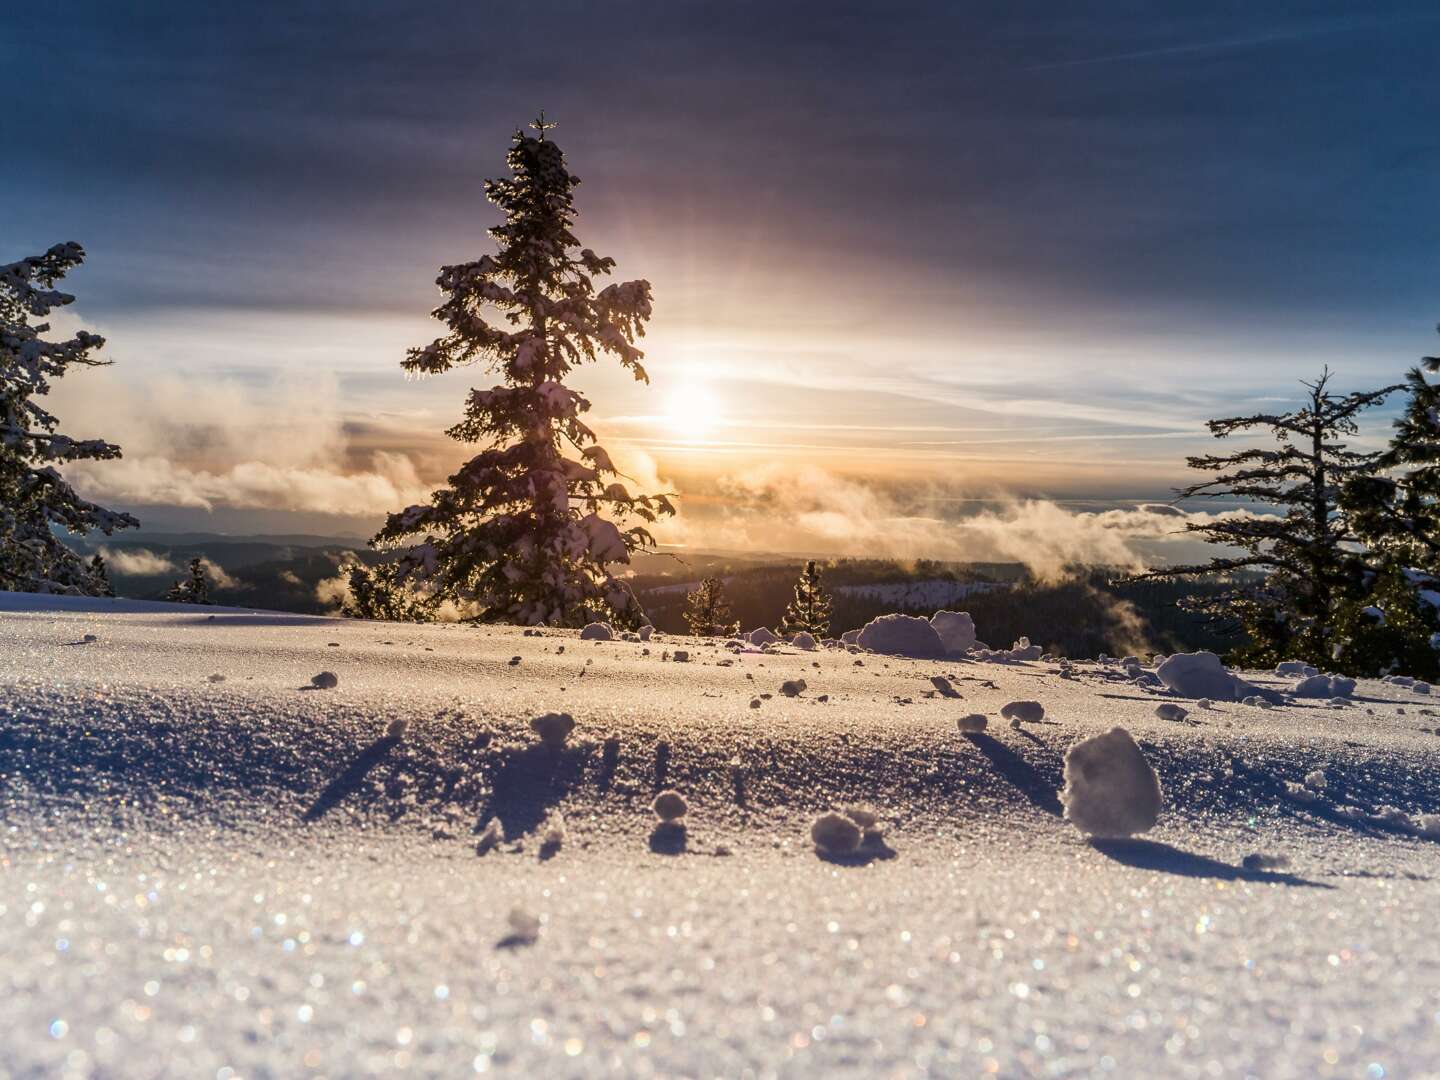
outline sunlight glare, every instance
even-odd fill
[[[721,421],[719,401],[709,387],[700,383],[687,383],[674,390],[667,399],[664,417],[666,423],[676,435],[692,440],[702,439],[712,431]]]

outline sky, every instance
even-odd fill
[[[398,365],[407,347],[432,339],[437,267],[491,251],[482,179],[501,173],[509,136],[543,108],[578,176],[579,239],[654,286],[645,388],[603,364],[577,374],[605,443],[631,475],[681,495],[682,515],[665,539],[708,546],[967,553],[942,524],[994,506],[1091,510],[1160,499],[1187,480],[1184,455],[1209,449],[1204,419],[1285,404],[1328,363],[1343,390],[1390,382],[1435,345],[1440,189],[1440,10],[1431,3],[642,3],[9,4],[0,15],[0,64],[7,73],[6,168],[0,172],[0,260],[76,239],[90,256],[67,286],[79,299],[56,323],[104,332],[113,367],[72,376],[53,397],[68,431],[120,441],[127,457],[82,470],[84,491],[138,513],[150,528],[368,534],[386,512],[423,498],[467,453],[442,437],[483,370],[407,382]],[[1384,438],[1383,414],[1363,438]]]

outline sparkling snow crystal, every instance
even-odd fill
[[[1066,754],[1064,768],[1065,785],[1061,795],[1065,818],[1085,833],[1100,837],[1124,837],[1147,831],[1155,824],[1162,804],[1162,794],[1158,777],[1128,732],[1117,725],[1108,732],[1076,743]]]

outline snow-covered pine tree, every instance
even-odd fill
[[[209,582],[203,558],[194,556],[189,563],[189,576],[174,583],[166,593],[165,600],[173,602],[207,605],[214,603],[209,596]]]
[[[393,564],[386,564],[370,567],[354,561],[340,568],[347,578],[348,593],[341,607],[341,614],[350,618],[384,621],[432,622],[434,605],[426,595],[396,584]]]
[[[1188,457],[1189,467],[1219,475],[1176,492],[1179,498],[1219,498],[1276,507],[1280,514],[1242,512],[1186,525],[1188,530],[1215,544],[1240,549],[1242,554],[1216,557],[1208,563],[1161,568],[1131,578],[1136,581],[1216,574],[1234,583],[1232,588],[1190,604],[1191,608],[1246,634],[1249,643],[1234,653],[1236,661],[1263,666],[1294,658],[1335,670],[1338,613],[1364,589],[1365,567],[1353,544],[1356,538],[1336,506],[1342,484],[1373,472],[1379,454],[1350,450],[1341,439],[1357,433],[1356,415],[1380,402],[1398,386],[1340,396],[1329,392],[1330,372],[1327,368],[1315,383],[1304,383],[1310,400],[1299,411],[1211,420],[1207,426],[1217,439],[1252,430],[1270,430],[1279,444],[1276,448],[1253,447],[1222,455]]]
[[[809,560],[795,585],[794,598],[787,608],[778,630],[782,635],[789,636],[805,631],[820,640],[828,635],[832,609],[832,599],[821,583],[821,570],[815,560]]]
[[[1394,432],[1387,450],[1376,460],[1377,471],[1352,478],[1342,490],[1341,505],[1356,536],[1374,553],[1403,566],[1440,574],[1440,384],[1426,377],[1440,372],[1440,357],[1426,357],[1408,372],[1403,388],[1409,392],[1406,408],[1394,425]]]
[[[33,400],[49,393],[51,381],[64,376],[72,365],[95,367],[108,363],[92,356],[105,344],[102,337],[82,330],[66,341],[46,340],[50,325],[42,320],[55,308],[73,303],[74,297],[54,288],[67,272],[83,263],[84,252],[77,243],[56,244],[45,253],[0,267],[0,590],[94,596],[100,586],[85,560],[55,537],[56,526],[78,536],[139,525],[131,515],[109,511],[80,498],[56,467],[77,460],[119,458],[120,447],[100,440],[76,440],[56,432],[60,421]]]
[[[608,569],[655,542],[643,524],[622,528],[615,522],[632,516],[647,524],[674,510],[665,495],[632,495],[619,480],[615,465],[581,418],[591,403],[563,381],[575,366],[609,353],[639,381],[648,381],[635,342],[651,312],[651,287],[644,279],[609,285],[596,293],[592,279],[610,272],[615,262],[580,247],[572,231],[574,177],[542,116],[533,135],[516,131],[507,159],[512,176],[485,182],[486,195],[504,212],[504,222],[489,231],[499,250],[472,262],[443,267],[437,281],[446,298],[434,314],[450,331],[429,345],[411,350],[402,365],[408,373],[436,374],[479,361],[501,376],[501,385],[470,391],[463,420],[447,432],[459,442],[488,444],[424,504],[393,514],[372,543],[380,547],[406,547],[396,564],[395,584],[419,590],[433,602],[451,600],[474,620],[576,626],[600,617],[625,626],[638,624],[642,613],[630,589]]]
[[[90,575],[95,588],[93,595],[105,597],[112,597],[116,595],[108,576],[107,566],[101,554],[97,551],[90,560],[89,567]]]
[[[739,632],[739,622],[733,619],[725,593],[723,579],[710,577],[702,580],[699,586],[687,594],[684,611],[684,619],[691,634],[699,637],[731,636]]]

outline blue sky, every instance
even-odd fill
[[[72,316],[110,336],[115,368],[79,376],[57,398],[75,419],[131,449],[126,462],[86,474],[91,490],[166,522],[365,523],[443,477],[463,452],[439,439],[477,373],[406,383],[397,366],[406,346],[430,339],[436,267],[488,251],[481,180],[500,171],[508,135],[543,106],[579,175],[580,239],[655,286],[647,392],[599,368],[582,376],[608,442],[699,506],[729,505],[756,475],[794,466],[936,498],[1016,493],[1066,499],[1152,497],[1181,481],[1206,417],[1285,401],[1327,362],[1347,389],[1391,380],[1434,344],[1440,192],[1440,13],[1429,3],[536,3],[524,4],[142,5],[13,6],[0,15],[0,59],[11,83],[0,213],[8,259],[72,238],[89,249]]]

